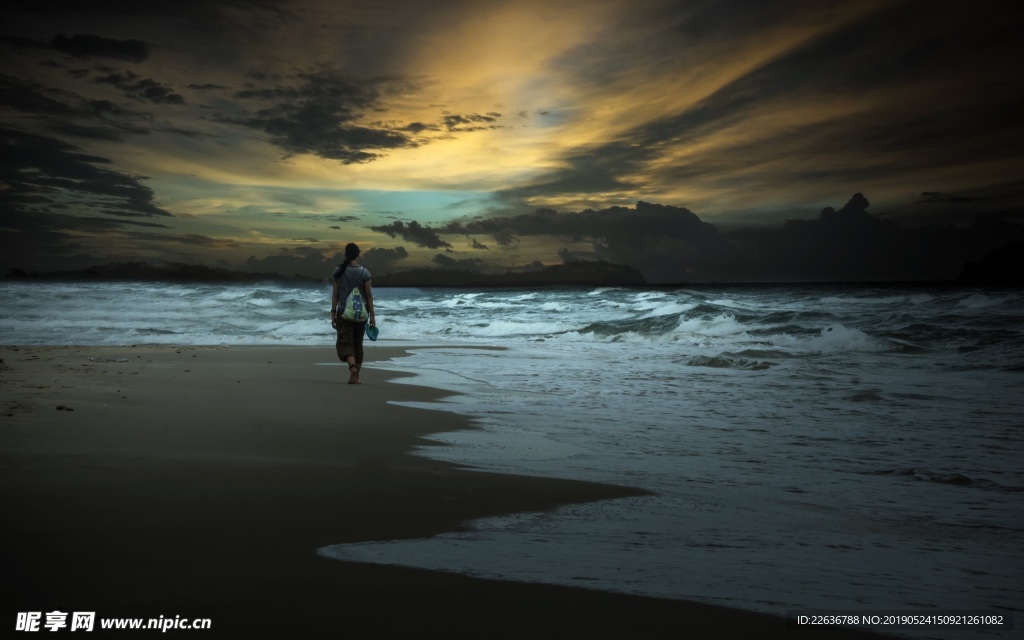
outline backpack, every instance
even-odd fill
[[[348,295],[346,296],[340,317],[341,319],[353,322],[366,322],[369,317],[362,291],[362,285],[360,284],[351,289]]]

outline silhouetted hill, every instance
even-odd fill
[[[105,264],[78,270],[41,273],[27,273],[19,269],[11,269],[6,278],[18,279],[120,281],[222,283],[261,282],[270,281],[292,283],[315,283],[320,281],[300,276],[285,276],[275,273],[253,273],[214,268],[201,265],[175,264],[156,266],[141,262],[126,262]]]
[[[967,263],[957,278],[962,281],[1024,285],[1024,242],[1013,242],[986,253],[980,262]]]
[[[536,271],[496,274],[487,274],[455,269],[428,268],[414,269],[373,277],[373,285],[380,287],[524,287],[547,286],[633,286],[647,284],[644,278],[638,269],[602,261],[579,261],[545,267]]]
[[[546,267],[535,271],[498,274],[487,274],[455,269],[431,268],[416,269],[373,277],[374,286],[433,287],[519,287],[542,286],[629,286],[646,284],[642,274],[635,268],[603,262],[580,261]],[[261,282],[269,281],[296,284],[316,284],[324,281],[297,275],[289,276],[268,272],[254,273],[214,268],[201,265],[175,264],[157,266],[142,262],[125,262],[100,265],[78,270],[41,273],[27,273],[23,270],[12,268],[6,277],[10,279],[34,279],[56,281],[112,281],[230,283]]]

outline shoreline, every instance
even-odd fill
[[[586,482],[482,472],[411,454],[430,434],[473,427],[469,420],[453,413],[399,406],[388,401],[431,402],[453,393],[419,385],[386,383],[406,374],[373,368],[373,362],[398,357],[412,347],[368,347],[362,386],[345,385],[345,369],[313,365],[338,361],[332,347],[258,346],[0,347],[0,465],[8,544],[4,546],[7,625],[22,611],[95,611],[98,617],[195,617],[213,621],[207,637],[253,637],[288,634],[303,637],[401,637],[439,631],[450,637],[677,637],[681,630],[708,636],[754,636],[770,631],[828,638],[882,637],[863,631],[839,628],[791,629],[784,618],[680,600],[665,600],[568,587],[487,580],[423,570],[337,561],[316,553],[323,546],[353,542],[425,537],[460,529],[476,518],[647,493],[641,490]]]

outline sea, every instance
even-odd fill
[[[319,553],[342,560],[399,565],[492,578],[548,583],[703,602],[787,616],[845,615],[876,631],[912,638],[971,639],[1021,637],[1024,577],[1024,290],[936,285],[765,284],[627,288],[461,289],[375,288],[380,339],[374,345],[409,347],[409,356],[372,365],[417,374],[398,383],[431,385],[453,392],[441,401],[406,405],[467,415],[481,428],[434,435],[416,454],[495,472],[584,480],[641,488],[650,494],[476,521],[467,530],[420,540],[379,541],[324,547]],[[24,345],[333,345],[327,286],[26,282],[0,283],[0,343]]]

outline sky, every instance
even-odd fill
[[[0,226],[3,268],[50,271],[115,261],[179,262],[312,275],[328,272],[346,243],[357,242],[373,271],[436,266],[498,271],[593,259],[636,266],[653,282],[717,280],[915,279],[955,276],[962,266],[1009,239],[1021,239],[1024,219],[1024,56],[1015,36],[1024,26],[1024,4],[1017,1],[523,0],[157,0],[7,1],[0,10]]]

